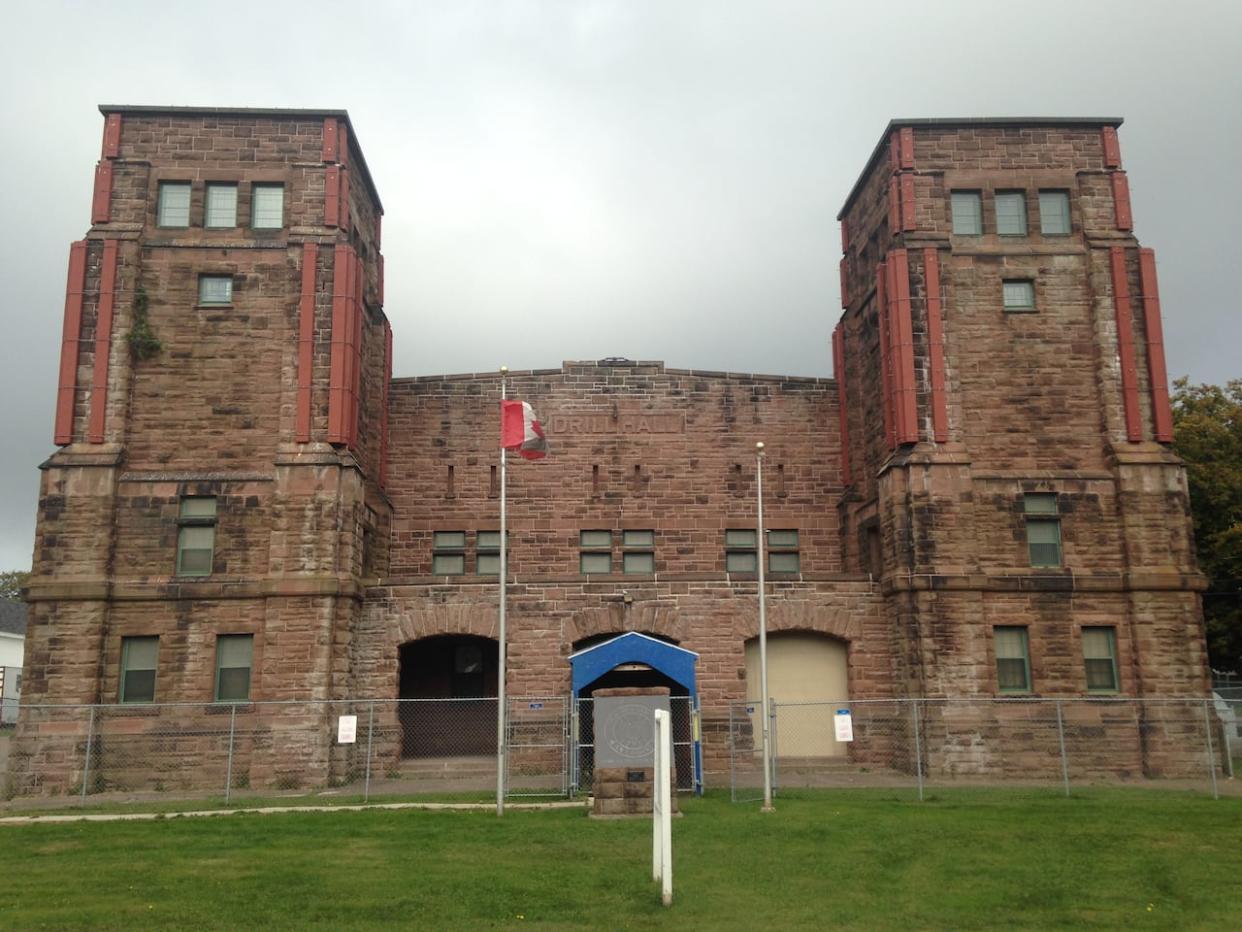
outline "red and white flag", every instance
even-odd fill
[[[501,445],[504,449],[515,451],[523,458],[532,460],[544,458],[548,451],[548,444],[531,404],[521,401],[502,400],[501,405]]]

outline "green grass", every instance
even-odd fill
[[[1043,792],[958,792],[919,803],[879,790],[786,793],[770,815],[720,796],[683,800],[685,817],[674,822],[675,904],[665,910],[651,881],[649,821],[592,821],[578,811],[509,812],[502,820],[487,812],[383,811],[162,820],[154,822],[8,826],[0,829],[0,928],[108,929],[163,928],[369,929],[399,924],[407,928],[674,929],[972,929],[1021,928],[1234,929],[1242,927],[1242,799],[1135,790],[1101,790],[1067,799]]]

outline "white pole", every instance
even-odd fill
[[[764,456],[764,442],[756,442],[757,482],[757,536],[759,619],[760,676],[762,729],[762,760],[764,783],[764,795],[762,811],[772,811],[771,761],[768,680],[767,679],[765,566],[766,556],[763,515],[762,468]]]
[[[504,813],[506,753],[506,612],[507,577],[506,478],[506,449],[502,446],[500,452],[500,525],[499,568],[498,657],[497,761],[496,815],[501,817]],[[507,366],[500,366],[501,384],[500,397],[503,402],[506,398],[506,384]]]

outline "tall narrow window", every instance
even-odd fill
[[[756,531],[752,529],[731,529],[725,531],[726,567],[726,572],[757,572],[757,538]]]
[[[655,572],[654,549],[654,530],[622,530],[622,548],[623,572],[629,574],[649,574]]]
[[[188,497],[180,499],[179,530],[176,569],[177,575],[190,576],[203,576],[212,574],[214,558],[214,538],[217,515],[217,503],[215,497]]]
[[[223,702],[242,702],[249,701],[252,664],[253,660],[253,635],[221,635],[217,637],[215,700]]]
[[[432,575],[462,575],[465,571],[465,531],[436,531],[433,535]]]
[[[767,531],[768,561],[768,570],[773,573],[800,573],[799,534],[797,530],[774,530]]]
[[[191,195],[191,184],[187,182],[161,182],[158,189],[157,226],[163,227],[184,228],[189,226]]]
[[[1027,234],[1027,221],[1025,197],[1025,192],[1021,191],[996,192],[995,199],[995,207],[997,227],[997,232],[1002,235],[1023,236]]]
[[[612,572],[612,535],[610,530],[582,530],[580,534],[580,574],[607,574]]]
[[[280,229],[283,225],[283,184],[253,184],[252,189],[252,227],[256,229]]]
[[[954,191],[951,195],[952,225],[952,232],[957,235],[981,235],[983,231],[982,224],[982,202],[981,193],[977,191]]]
[[[476,575],[498,576],[500,572],[500,543],[501,539],[499,531],[478,531],[476,535]]]
[[[205,213],[204,226],[208,228],[236,228],[237,202],[237,185],[233,183],[208,183],[205,188]]]
[[[1026,493],[1023,500],[1030,564],[1035,567],[1058,566],[1062,563],[1060,524],[1056,493]]]
[[[1119,688],[1115,627],[1083,627],[1082,632],[1082,640],[1087,688],[1091,692],[1116,692]]]
[[[994,640],[996,657],[998,690],[1003,693],[1023,693],[1031,691],[1028,633],[1025,627],[998,626],[994,628]]]
[[[159,637],[122,637],[122,650],[119,701],[123,703],[149,703],[154,701]]]
[[[1068,191],[1040,190],[1039,197],[1041,234],[1046,236],[1053,235],[1067,235],[1071,233],[1070,203]]]

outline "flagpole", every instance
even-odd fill
[[[506,475],[506,450],[502,444],[500,452],[500,525],[499,570],[498,653],[497,763],[496,813],[498,817],[504,815],[506,752],[506,613],[507,578]],[[501,365],[500,369],[501,379],[500,397],[502,402],[506,399],[506,378],[509,367]]]
[[[759,629],[761,708],[762,724],[762,757],[764,793],[762,811],[773,811],[772,797],[769,702],[767,670],[766,631],[766,613],[765,570],[766,554],[763,517],[763,500],[762,467],[764,456],[764,442],[756,442],[757,486],[757,538]]]

